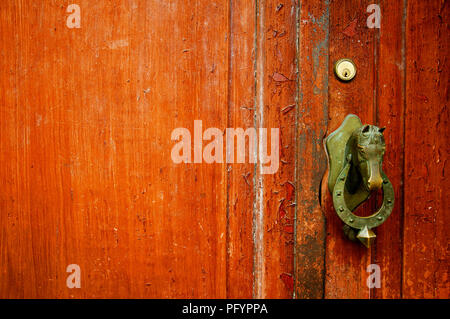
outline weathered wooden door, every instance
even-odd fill
[[[448,141],[449,7],[446,1],[388,1],[190,0],[64,1],[3,0],[0,5],[0,298],[347,298],[448,298],[448,243]],[[325,186],[319,200],[321,180],[327,166],[322,141],[350,112],[358,115],[364,123],[385,126],[386,150],[384,169],[395,187],[396,205],[391,217],[377,229],[377,243],[370,249],[346,240]],[[279,168],[272,174],[263,174],[261,161],[208,163],[200,157],[201,163],[175,163],[171,157],[174,129],[184,128],[194,136],[194,121],[202,121],[201,133],[212,127],[224,133],[227,128],[279,128]],[[352,58],[359,70],[353,82],[339,82],[333,74],[333,63],[340,58]],[[381,287],[369,289],[367,266],[375,263],[381,268]],[[380,6],[380,28],[367,24],[372,2]],[[79,289],[68,286],[67,279],[73,271],[80,271]],[[377,203],[371,202],[363,211],[371,212]]]

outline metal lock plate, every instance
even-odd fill
[[[351,59],[345,58],[337,61],[335,64],[334,70],[336,75],[340,80],[345,81],[349,81],[353,79],[355,77],[356,73],[356,67],[354,63]]]

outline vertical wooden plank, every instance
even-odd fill
[[[261,257],[257,262],[256,268],[260,267],[261,276],[257,278],[255,297],[276,298],[292,298],[294,277],[293,268],[295,189],[294,183],[295,177],[295,141],[296,67],[296,17],[297,1],[277,1],[267,0],[258,2],[258,44],[257,93],[257,128],[267,128],[268,132],[267,145],[267,151],[271,153],[271,128],[279,128],[279,169],[272,174],[261,174],[262,163],[258,163],[257,174],[257,192],[256,203],[257,211],[256,226],[257,230],[255,240],[261,242],[255,253]]]
[[[136,39],[131,39],[134,46],[130,60],[135,62],[130,67],[132,101],[131,110],[123,114],[121,122],[125,122],[123,134],[120,127],[116,134],[122,135],[122,149],[116,165],[118,174],[120,169],[129,178],[128,185],[136,190],[127,196],[129,211],[135,213],[135,218],[127,220],[133,232],[127,234],[135,256],[132,265],[133,287],[142,287],[140,294],[159,297],[226,297],[226,173],[225,164],[174,164],[169,157],[174,142],[170,140],[172,129],[179,127],[187,127],[193,135],[193,120],[202,120],[204,130],[211,127],[223,129],[226,125],[227,115],[228,60],[228,1],[212,3],[199,1],[179,2],[135,2],[138,18],[136,24],[142,31]],[[172,41],[167,39],[167,27],[174,31]],[[117,197],[127,190],[118,188]]]
[[[265,262],[264,253],[264,220],[263,187],[262,176],[260,172],[260,166],[257,162],[255,169],[255,179],[254,184],[255,197],[253,217],[254,262],[253,271],[254,278],[253,293],[253,298],[264,298],[265,286],[265,277],[264,266]],[[256,44],[255,71],[255,128],[258,130],[262,125],[262,116],[264,113],[264,96],[265,72],[265,62],[264,53],[265,37],[264,33],[265,27],[265,1],[256,1],[255,46]]]
[[[53,114],[58,113],[58,104],[64,97],[58,89],[61,84],[60,77],[66,70],[53,68],[49,61],[57,60],[59,56],[67,54],[70,50],[56,50],[61,38],[57,36],[55,25],[60,21],[64,21],[60,7],[50,3],[39,5],[28,1],[2,2],[1,28],[6,37],[11,33],[11,42],[2,42],[2,51],[8,64],[2,70],[2,96],[13,96],[12,100],[6,100],[2,107],[2,117],[8,121],[1,121],[2,168],[0,174],[0,179],[4,184],[1,194],[2,198],[1,215],[5,222],[2,226],[2,231],[5,235],[1,242],[2,248],[1,276],[6,285],[2,286],[0,295],[11,298],[40,298],[56,296],[59,278],[65,280],[63,264],[60,258],[61,222],[59,214],[70,199],[70,179],[64,178],[71,171],[67,159],[69,149],[59,149],[59,142],[67,143],[68,133],[60,129],[49,130],[48,124]],[[67,249],[79,256],[76,239],[72,238],[67,244]],[[68,226],[73,225],[70,203],[66,210]]]
[[[449,218],[448,209],[449,205],[447,191],[449,187],[446,165],[448,161],[449,122],[448,97],[449,72],[448,53],[450,48],[448,35],[449,5],[443,1],[408,1],[407,10],[406,39],[406,89],[405,152],[405,178],[404,182],[405,194],[404,208],[403,261],[403,298],[449,298],[448,271],[449,260],[448,249],[448,230]]]
[[[174,164],[171,159],[171,131],[178,127],[187,127],[193,134],[193,120],[203,119],[203,128],[216,127],[224,130],[227,124],[228,52],[228,2],[178,1],[131,1],[115,5],[104,2],[80,0],[82,20],[80,29],[67,29],[66,24],[67,13],[64,5],[30,1],[2,2],[0,27],[2,35],[11,40],[0,44],[5,54],[1,79],[2,116],[9,121],[0,122],[1,164],[0,168],[1,198],[2,229],[0,272],[2,276],[0,296],[5,297],[137,297],[226,297],[226,164]],[[66,288],[66,266],[73,263],[80,264],[82,273],[82,289]]]
[[[327,135],[335,130],[342,122],[346,115],[352,113],[358,115],[364,123],[372,123],[376,120],[374,92],[375,82],[375,52],[377,39],[375,30],[366,28],[366,3],[354,0],[330,1],[329,68],[329,117]],[[326,212],[327,221],[325,298],[369,298],[369,289],[366,283],[367,276],[366,267],[371,263],[371,252],[361,244],[349,241],[343,233],[342,228],[343,224],[334,210],[331,197],[326,184],[322,182],[322,205]],[[341,58],[350,58],[355,62],[358,72],[355,78],[350,82],[345,83],[338,81],[333,72],[334,63]],[[359,208],[357,214],[368,215],[373,208],[369,205]]]
[[[21,45],[21,38],[13,30],[12,25],[18,30],[23,30],[23,18],[16,8],[19,3],[3,2],[0,5],[0,27],[2,55],[0,62],[2,73],[0,78],[1,88],[1,102],[0,115],[2,120],[0,124],[0,170],[1,190],[0,194],[1,214],[0,222],[1,228],[1,248],[0,281],[1,297],[6,298],[22,298],[26,295],[35,295],[35,289],[30,286],[24,287],[15,283],[28,280],[34,283],[36,279],[31,267],[34,263],[31,247],[28,243],[32,241],[31,226],[29,216],[23,212],[29,210],[28,199],[24,190],[28,186],[20,182],[27,173],[29,166],[25,164],[25,160],[28,156],[24,141],[28,141],[29,133],[26,129],[26,118],[24,108],[19,106],[19,100],[18,95],[22,90],[21,82],[25,75],[19,53]]]
[[[251,298],[253,294],[253,207],[255,196],[254,188],[255,164],[250,162],[248,150],[249,145],[246,143],[246,163],[231,163],[227,165],[228,179],[228,195],[227,266],[227,298]],[[230,17],[229,80],[228,113],[228,128],[253,128],[255,124],[255,80],[254,76],[255,68],[255,18],[256,2],[251,0],[243,1],[231,0]]]
[[[325,249],[325,217],[319,203],[319,194],[322,175],[326,168],[326,157],[323,149],[322,140],[326,132],[328,117],[328,76],[329,14],[329,2],[305,1],[300,1],[300,11],[298,20],[299,26],[298,60],[299,70],[299,98],[298,103],[297,126],[296,191],[297,189],[296,200],[297,205],[296,214],[295,279],[295,292],[297,298],[324,298],[324,279],[325,271],[324,267]]]
[[[93,298],[133,295],[132,276],[130,258],[133,245],[124,234],[134,233],[128,222],[135,213],[129,208],[131,194],[135,195],[134,185],[130,183],[132,177],[126,165],[129,138],[139,139],[138,134],[127,129],[128,125],[127,112],[134,113],[132,98],[129,91],[130,69],[128,64],[130,43],[128,23],[128,5],[122,4],[112,7],[104,3],[80,2],[82,16],[81,29],[68,29],[65,24],[65,6],[61,6],[62,14],[61,39],[57,47],[64,47],[70,44],[71,49],[59,59],[55,69],[65,70],[57,79],[58,86],[65,98],[59,98],[56,103],[57,107],[48,124],[48,130],[64,131],[65,141],[55,137],[57,149],[68,153],[64,158],[64,164],[68,169],[60,179],[70,181],[70,191],[63,189],[61,194],[50,194],[55,198],[70,195],[69,200],[63,203],[58,217],[61,222],[60,257],[62,268],[66,264],[79,264],[82,273],[81,289],[67,289],[64,281],[59,281],[58,296]],[[61,278],[67,277],[63,273]]]
[[[403,199],[404,121],[404,21],[405,8],[403,1],[382,1],[379,3],[381,11],[380,42],[377,58],[378,73],[377,84],[377,108],[378,126],[387,128],[384,134],[386,145],[386,153],[384,157],[383,168],[394,187],[395,195],[395,207],[388,220],[375,230],[377,236],[372,256],[372,263],[380,266],[381,272],[381,288],[372,288],[371,297],[378,298],[401,298],[401,290],[403,205]]]

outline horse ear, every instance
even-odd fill
[[[378,132],[379,130],[379,133],[383,133],[385,131],[386,127],[381,127],[383,128],[379,128]]]
[[[370,126],[366,124],[366,126],[365,124],[362,130],[362,133],[366,133],[369,132],[369,128]]]

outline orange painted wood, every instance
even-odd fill
[[[327,165],[325,153],[323,149],[322,140],[326,133],[328,118],[328,99],[329,63],[328,59],[329,37],[329,3],[319,3],[315,1],[302,1],[299,10],[299,43],[298,47],[299,79],[297,135],[296,178],[297,200],[296,216],[295,279],[295,292],[297,298],[324,298],[325,252],[325,218],[319,200],[321,179]]]
[[[227,212],[228,226],[227,249],[228,258],[227,263],[227,298],[252,298],[254,283],[253,271],[254,261],[253,221],[254,213],[255,187],[254,179],[255,175],[255,164],[249,162],[248,144],[246,144],[247,156],[246,164],[238,163],[227,164],[228,178],[228,205]],[[255,30],[254,24],[249,22],[255,20],[255,3],[251,1],[232,1],[230,11],[230,42],[228,116],[228,127],[235,128],[239,127],[247,129],[255,126],[255,55],[256,51],[254,38]]]
[[[67,3],[0,0],[0,283],[0,298],[413,298],[448,298],[448,209],[446,164],[448,155],[448,5],[439,1],[378,1],[381,9],[381,30],[366,28],[367,2],[353,0],[337,1],[287,0],[235,1],[179,1],[133,0],[120,2],[80,0],[81,29],[67,28]],[[358,114],[363,122],[387,127],[384,169],[394,186],[396,202],[392,216],[378,229],[375,246],[370,250],[345,238],[325,183],[319,183],[327,166],[322,139],[337,128],[348,113]],[[185,126],[193,134],[194,120],[201,120],[205,128],[280,128],[280,169],[273,175],[261,175],[261,164],[246,163],[174,164],[170,158],[172,129]],[[337,81],[332,69],[336,59],[350,56],[359,68],[356,78],[348,84]],[[381,267],[381,289],[368,289],[366,267],[373,262]],[[78,264],[81,268],[81,289],[67,289],[67,265]],[[358,212],[364,216],[372,212],[376,205],[376,195]]]
[[[175,3],[155,1],[131,1],[113,6],[103,1],[79,1],[82,11],[82,29],[68,29],[65,24],[67,15],[65,6],[31,1],[6,1],[1,4],[1,28],[3,53],[1,85],[2,91],[0,154],[2,259],[0,271],[2,276],[0,296],[6,297],[226,297],[226,164],[196,164],[176,165],[169,159],[173,143],[170,139],[171,131],[178,126],[192,129],[194,119],[202,119],[205,127],[225,128],[227,124],[228,51],[228,2],[183,1]],[[79,264],[82,271],[82,289],[66,289],[67,264]]]
[[[374,61],[377,38],[377,31],[366,27],[366,4],[359,1],[348,0],[344,1],[334,1],[330,2],[329,65],[329,96],[328,109],[329,118],[327,132],[329,134],[339,127],[346,115],[351,113],[356,114],[360,117],[363,123],[373,123],[376,118],[373,88],[375,83],[375,65]],[[345,236],[342,230],[343,223],[338,217],[332,206],[332,200],[325,182],[322,191],[327,222],[325,295],[326,298],[369,298],[369,289],[366,284],[367,275],[366,268],[371,262],[371,251],[359,244],[349,241]],[[333,73],[334,62],[342,58],[351,58],[357,66],[357,76],[349,83],[340,82]],[[359,208],[358,214],[367,215],[373,210],[372,205],[365,205]]]
[[[405,34],[404,30],[405,24],[405,8],[402,1],[380,1],[381,17],[381,28],[379,32],[375,63],[377,68],[376,96],[377,116],[376,124],[381,127],[386,127],[385,134],[386,151],[382,168],[389,178],[394,188],[395,194],[395,202],[394,209],[388,220],[375,230],[377,237],[372,252],[372,263],[380,266],[381,274],[381,287],[371,289],[371,298],[401,298],[402,262],[402,242],[403,200],[403,179],[404,171],[403,167],[404,155],[404,106],[405,90],[404,86],[405,76]]]
[[[297,85],[296,80],[297,76],[295,63],[296,55],[296,1],[283,1],[265,0],[258,4],[258,30],[257,37],[259,54],[257,61],[260,67],[257,77],[257,127],[272,128],[279,128],[279,170],[274,174],[261,175],[257,167],[257,191],[256,204],[259,210],[256,220],[256,227],[261,227],[261,233],[257,233],[255,240],[263,241],[257,247],[256,253],[258,257],[256,267],[261,267],[261,276],[257,278],[256,289],[256,297],[274,298],[292,298],[294,277],[293,265],[295,195],[295,142],[296,138],[295,121],[295,110]]]
[[[449,120],[448,100],[449,72],[448,54],[449,50],[448,25],[449,17],[449,7],[442,1],[408,1],[406,28],[406,106],[405,131],[404,221],[403,244],[403,298],[449,298],[449,264],[448,245],[449,205],[447,191],[449,187],[447,164],[448,160]]]

